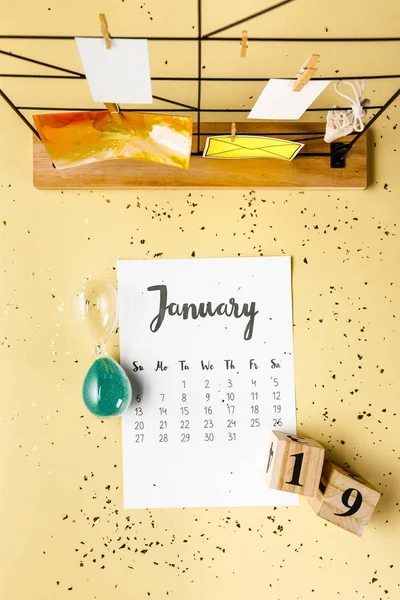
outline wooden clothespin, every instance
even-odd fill
[[[297,92],[301,91],[306,83],[315,75],[318,70],[315,67],[321,55],[316,54],[312,54],[304,64],[297,74],[297,80],[293,87],[293,91]]]
[[[108,50],[112,47],[110,34],[109,32],[105,14],[99,14],[101,26],[102,34],[106,45],[106,47]]]
[[[247,30],[243,30],[242,33],[242,38],[240,43],[241,49],[240,57],[246,57],[246,54],[248,46],[248,32]]]
[[[103,13],[99,15],[100,19],[102,33],[105,43],[107,50],[110,50],[112,46],[111,41],[110,35],[105,15]],[[113,118],[117,123],[121,123],[121,117],[119,114],[120,110],[118,105],[114,103],[104,103],[108,111],[109,111]]]
[[[105,105],[107,109],[110,113],[113,119],[119,124],[122,122],[120,111],[119,105],[114,103],[105,103]]]
[[[235,141],[236,131],[236,124],[237,123],[233,122],[231,124],[231,141],[233,142]]]

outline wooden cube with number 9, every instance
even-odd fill
[[[308,500],[310,504],[318,516],[356,535],[361,536],[374,511],[376,505],[381,495],[371,484],[362,478],[345,471],[338,466],[325,460],[323,468],[319,490],[317,496]]]
[[[269,448],[266,475],[269,487],[275,489],[313,497],[318,491],[323,464],[325,451],[322,445],[311,439],[275,430],[271,432],[271,438]]]

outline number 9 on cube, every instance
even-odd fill
[[[325,460],[318,492],[315,498],[309,498],[309,503],[318,516],[356,535],[361,536],[374,511],[376,505],[381,495],[371,484],[362,478],[345,471],[338,466]]]

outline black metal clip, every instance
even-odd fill
[[[345,168],[346,164],[345,159],[347,152],[351,149],[351,145],[340,142],[334,142],[330,144],[330,168]]]

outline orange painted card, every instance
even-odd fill
[[[100,161],[121,158],[148,161],[188,169],[189,165],[192,140],[192,117],[186,117],[146,113],[120,112],[115,116],[108,111],[95,111],[91,112],[78,112],[34,115],[34,121],[42,141],[52,161],[57,169],[63,169]]]

